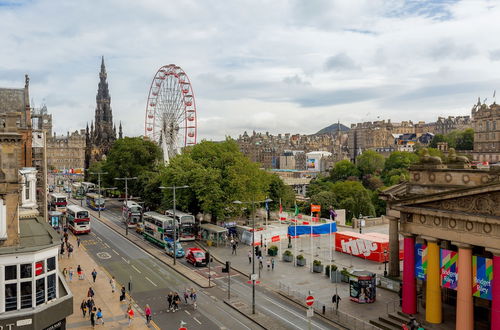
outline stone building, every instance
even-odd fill
[[[54,135],[47,140],[47,161],[49,169],[66,170],[75,169],[83,169],[85,165],[85,156],[86,140],[85,129],[81,129],[80,131],[69,132],[65,135],[59,136]]]
[[[500,256],[500,171],[493,169],[472,169],[465,158],[452,157],[450,163],[444,164],[436,157],[424,156],[419,164],[410,168],[410,181],[385,190],[383,196],[388,202],[387,216],[390,220],[390,254],[389,275],[396,277],[400,276],[399,246],[398,232],[403,236],[404,255],[403,268],[402,311],[407,314],[413,314],[423,318],[428,322],[437,324],[445,322],[445,328],[468,329],[500,329]],[[423,301],[418,305],[417,293],[422,292]]]
[[[450,116],[446,117],[438,117],[437,121],[430,123],[424,125],[425,131],[435,134],[440,134],[444,135],[456,130],[464,130],[472,127],[472,122],[470,116]]]
[[[28,115],[17,112],[2,112],[2,123],[0,127],[0,328],[5,329],[14,329],[22,326],[23,329],[65,329],[67,316],[73,313],[73,297],[58,267],[58,257],[60,237],[38,213],[35,193],[33,189],[36,185],[36,168],[22,166],[31,156],[31,150],[26,150],[26,128],[21,125]],[[25,107],[24,112],[30,112]],[[19,110],[14,106],[14,110]]]
[[[96,98],[95,120],[91,124],[90,131],[87,125],[86,132],[85,169],[89,167],[92,163],[102,160],[108,152],[116,139],[116,127],[113,123],[113,118],[111,104],[111,99],[108,86],[107,78],[107,74],[104,62],[104,58],[102,56],[101,69],[99,76],[100,80],[98,86]],[[120,129],[119,136],[122,137],[122,128],[120,123],[119,131]]]
[[[500,106],[494,103],[489,106],[483,103],[482,105],[479,99],[477,104],[472,107],[472,119],[474,130],[474,136],[473,159],[476,161],[495,163],[500,162]]]

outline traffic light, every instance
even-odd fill
[[[210,253],[207,251],[205,254],[205,262],[208,264],[210,261]]]
[[[230,265],[230,261],[226,261],[225,268],[222,268],[222,272],[225,273],[229,273]]]

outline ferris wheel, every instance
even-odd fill
[[[187,75],[180,67],[173,64],[169,64],[161,67],[156,73],[152,81],[147,102],[145,124],[145,136],[159,144],[163,151],[164,161],[168,163],[171,158],[180,153],[183,148],[192,145],[196,145],[197,131],[197,124],[195,100],[194,95],[190,81]]]

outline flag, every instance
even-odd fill
[[[299,209],[296,203],[295,202],[295,207],[294,216],[297,216],[299,213]]]

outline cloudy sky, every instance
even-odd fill
[[[272,133],[312,133],[339,120],[344,124],[381,119],[434,121],[438,116],[467,115],[478,96],[491,102],[493,91],[500,88],[500,4],[496,1],[310,0],[236,0],[232,1],[202,0],[152,0],[130,1],[121,0],[71,1],[45,0],[0,0],[0,87],[23,87],[25,72],[31,76],[30,93],[35,107],[45,103],[53,115],[55,130],[59,133],[84,127],[93,118],[101,54],[105,56],[114,118],[122,121],[126,135],[142,135],[144,131],[145,106],[151,80],[157,69],[163,65],[173,63],[181,66],[190,77],[196,97],[199,138],[220,139],[227,135],[236,137],[244,131],[268,131]]]

